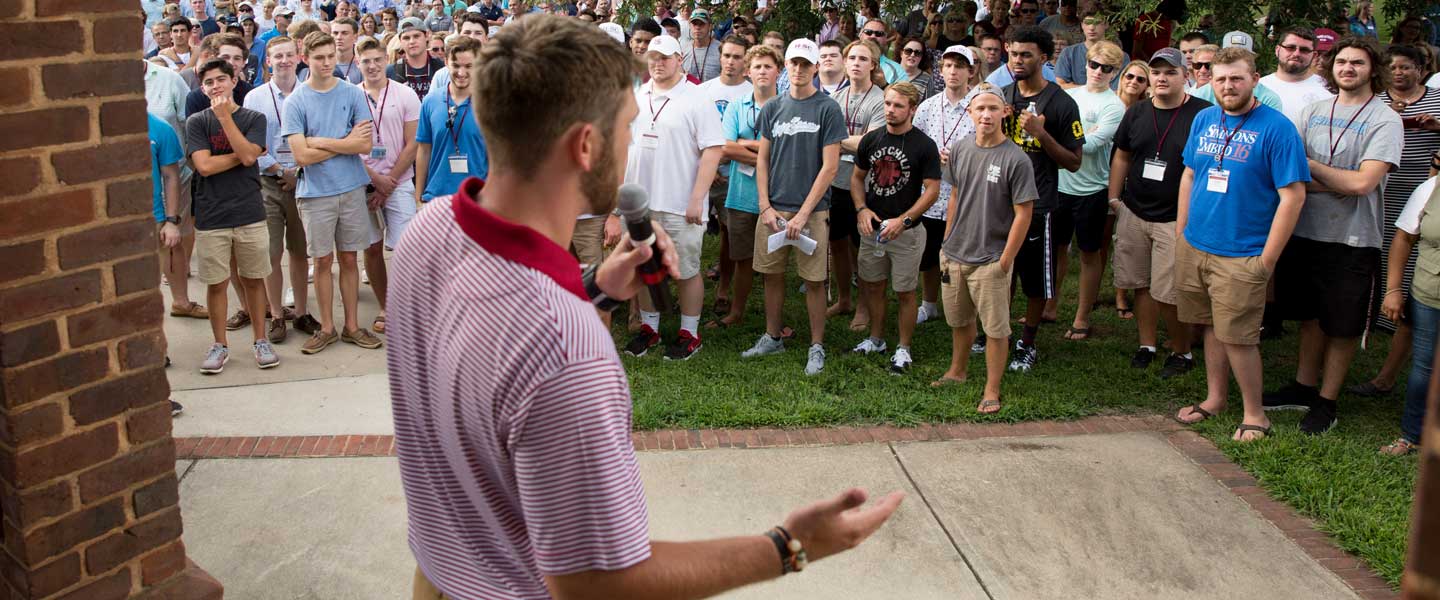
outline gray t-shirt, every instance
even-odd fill
[[[831,96],[841,108],[847,136],[862,135],[868,131],[886,126],[884,114],[884,90],[872,84],[866,92],[852,94],[853,87],[847,87]],[[841,161],[832,185],[843,190],[849,190],[854,164],[854,154],[842,150]]]
[[[691,42],[682,51],[682,65],[686,73],[699,78],[702,83],[718,77],[721,70],[721,42],[713,40],[707,47],[697,48]]]
[[[942,251],[950,260],[969,265],[984,265],[1000,260],[1014,217],[1013,205],[1035,201],[1038,197],[1031,160],[1020,147],[1008,139],[995,147],[981,148],[972,137],[955,141],[950,150],[948,163],[943,170],[943,180],[952,186],[958,197],[953,227],[943,242]]]
[[[796,211],[800,209],[814,184],[823,164],[823,150],[825,146],[839,143],[846,138],[844,119],[838,104],[829,97],[817,92],[801,101],[786,94],[766,103],[759,114],[759,135],[770,141],[768,190],[770,203],[779,211]],[[830,196],[828,188],[814,210],[819,211],[830,210]]]
[[[1339,169],[1356,170],[1365,160],[1378,160],[1389,164],[1392,172],[1400,163],[1403,146],[1403,127],[1400,117],[1378,98],[1367,106],[1333,106],[1331,99],[1312,103],[1303,110],[1297,122],[1309,158]],[[1384,179],[1381,184],[1363,197],[1345,196],[1331,192],[1308,192],[1293,235],[1316,241],[1338,243],[1361,248],[1380,248],[1382,244],[1383,193]]]

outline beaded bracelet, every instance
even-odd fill
[[[777,526],[765,533],[776,546],[780,555],[782,570],[782,575],[790,573],[803,571],[808,565],[808,557],[800,541],[796,539],[782,526]]]

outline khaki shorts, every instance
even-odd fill
[[[1175,264],[1175,222],[1148,222],[1138,217],[1123,205],[1117,212],[1116,237],[1114,256],[1114,285],[1118,288],[1128,290],[1148,288],[1150,296],[1160,303],[1175,304],[1174,276]]]
[[[267,217],[266,221],[270,241],[269,250],[272,257],[278,257],[285,249],[294,254],[306,254],[306,239],[304,226],[299,211],[294,191],[282,191],[279,179],[261,175],[262,196]]]
[[[571,251],[580,263],[584,265],[598,265],[604,259],[604,226],[607,216],[598,216],[577,220],[572,238]]]
[[[1178,316],[1182,322],[1213,326],[1217,338],[1224,343],[1240,345],[1255,345],[1259,343],[1267,287],[1271,274],[1264,266],[1260,257],[1227,257],[1214,255],[1194,248],[1180,237],[1176,242],[1175,263],[1175,282]]]
[[[858,274],[861,281],[873,283],[890,280],[894,291],[898,293],[911,292],[917,288],[919,276],[919,267],[927,240],[926,228],[917,225],[904,231],[895,239],[882,245],[876,243],[874,236],[862,236],[858,258]],[[876,248],[881,248],[883,253],[879,256],[875,255]]]
[[[449,600],[448,596],[441,592],[434,586],[417,566],[412,585],[412,600]]]
[[[734,261],[749,260],[754,257],[755,249],[756,226],[759,215],[731,208],[723,208],[724,219],[726,226],[726,233],[728,240],[728,248],[729,258]]]
[[[703,249],[703,239],[706,229],[705,225],[694,225],[687,222],[684,215],[661,212],[656,212],[651,214],[670,236],[675,246],[681,280],[687,280],[700,275],[701,254]]]
[[[325,257],[337,252],[359,252],[371,245],[372,226],[366,201],[365,188],[359,187],[341,194],[332,196],[298,199],[297,203],[308,240],[308,250],[311,257]]]
[[[199,258],[198,278],[205,285],[215,285],[225,282],[231,275],[230,263],[233,255],[239,277],[246,279],[263,279],[271,273],[269,249],[270,244],[267,224],[262,221],[240,227],[197,231],[195,250]]]
[[[1010,289],[1011,273],[1001,269],[998,261],[983,265],[967,265],[952,261],[942,254],[940,264],[942,274],[941,295],[947,324],[953,328],[967,327],[979,319],[980,328],[987,338],[1007,338],[1011,335],[1010,314]]]
[[[824,282],[828,277],[829,231],[829,211],[816,211],[810,215],[807,224],[808,235],[818,243],[813,254],[807,255],[792,246],[783,246],[774,253],[768,252],[767,239],[773,233],[768,225],[757,218],[754,233],[754,245],[753,268],[755,272],[766,274],[784,274],[788,256],[793,252],[795,256],[797,273],[802,280],[817,283]],[[782,218],[789,219],[794,218],[795,212],[778,212]]]

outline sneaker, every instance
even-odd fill
[[[267,331],[267,338],[271,344],[276,344],[282,343],[287,337],[288,329],[283,318],[269,320],[270,325]]]
[[[311,315],[307,313],[296,318],[293,325],[296,330],[303,332],[308,335],[313,335],[322,329],[321,324]]]
[[[236,311],[232,316],[227,319],[225,326],[227,330],[232,331],[237,330],[249,325],[251,322],[251,318],[245,310],[241,309]]]
[[[851,350],[852,353],[861,354],[868,354],[883,353],[888,349],[885,340],[878,340],[868,337]]]
[[[933,316],[923,303],[917,310],[917,317],[916,324],[919,325],[924,323],[932,317],[938,317],[938,314],[933,314]]]
[[[1147,369],[1153,362],[1157,355],[1156,351],[1141,347],[1137,349],[1133,356],[1130,364],[1132,368],[1141,369]]]
[[[218,374],[222,372],[226,363],[228,362],[229,355],[228,348],[224,345],[219,343],[215,343],[210,346],[200,368],[200,372],[206,374]]]
[[[370,285],[370,280],[368,275],[368,271],[364,267],[363,262],[360,266],[361,283],[365,285]]]
[[[972,354],[984,354],[986,351],[988,338],[983,335],[979,335],[972,344],[970,350]]]
[[[1301,384],[1293,380],[1291,383],[1280,389],[1272,392],[1265,392],[1262,397],[1262,404],[1265,411],[1282,410],[1309,410],[1319,401],[1318,388]]]
[[[340,334],[340,340],[344,342],[353,344],[365,349],[378,349],[383,345],[383,341],[365,328],[360,328],[352,332],[348,332]]]
[[[687,360],[693,356],[701,347],[701,340],[689,331],[681,329],[675,341],[667,348],[664,358],[667,360]]]
[[[282,304],[287,307],[293,307],[295,303],[294,292],[294,287],[287,287],[284,292],[282,299]]]
[[[805,371],[806,375],[815,375],[823,371],[825,364],[825,352],[823,346],[819,344],[812,344],[809,349]]]
[[[314,283],[314,272],[315,268],[313,262],[308,264],[307,277],[307,283]]]
[[[1195,360],[1172,352],[1166,360],[1162,369],[1159,375],[1160,380],[1167,379],[1185,374],[1195,367]]]
[[[1009,365],[1009,371],[1026,372],[1031,370],[1037,362],[1038,358],[1038,349],[1032,345],[1028,345],[1021,341],[1017,341],[1014,350],[1014,355]]]
[[[1317,395],[1308,412],[1301,420],[1299,427],[1302,432],[1311,435],[1317,435],[1327,432],[1337,424],[1337,403],[1332,400],[1328,400]]]
[[[269,340],[259,340],[254,343],[253,348],[253,352],[259,368],[263,370],[279,366],[280,360]]]
[[[742,358],[748,358],[778,353],[785,351],[784,344],[782,338],[772,338],[766,333],[762,333],[760,337],[752,347],[741,354]]]
[[[903,347],[897,347],[895,352],[890,361],[890,373],[898,375],[902,375],[906,373],[913,362],[913,360],[908,349]]]
[[[645,355],[649,349],[659,344],[661,340],[659,334],[647,324],[642,324],[641,328],[625,347],[625,352],[633,356],[640,357]]]
[[[171,411],[172,418],[180,415],[183,411],[183,405],[175,401],[171,400],[168,402],[170,403]]]
[[[318,330],[306,341],[301,350],[305,354],[314,354],[322,351],[332,344],[339,340],[340,336],[334,331],[327,333],[322,330]]]

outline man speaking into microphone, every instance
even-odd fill
[[[583,272],[567,251],[578,215],[612,211],[630,143],[630,124],[640,110],[630,87],[639,67],[632,55],[601,31],[578,20],[534,14],[505,28],[484,47],[474,69],[472,105],[492,154],[488,182],[468,178],[453,197],[438,197],[415,218],[396,250],[387,348],[397,447],[409,517],[409,542],[417,560],[414,598],[439,599],[701,598],[804,569],[807,564],[856,546],[881,526],[898,507],[904,494],[893,492],[865,509],[866,492],[855,488],[795,511],[776,527],[753,535],[697,542],[662,542],[649,539],[647,508],[630,437],[631,403],[625,371],[595,309],[632,296],[642,286],[636,268],[658,251],[671,277],[679,275],[671,239],[657,227],[655,249],[624,241],[599,268]]]

